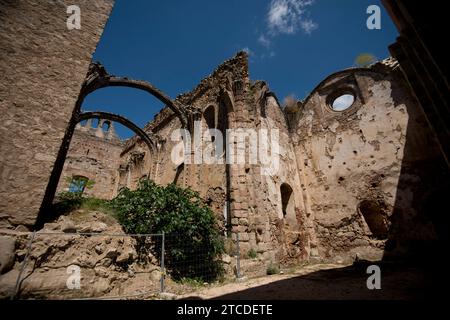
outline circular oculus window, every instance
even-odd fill
[[[331,108],[335,111],[342,111],[347,109],[351,107],[353,104],[355,100],[355,96],[353,94],[349,93],[344,93],[332,100],[331,104]]]

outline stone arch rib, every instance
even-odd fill
[[[184,108],[175,101],[171,99],[163,92],[150,83],[142,80],[135,80],[124,77],[120,77],[109,75],[103,66],[99,63],[93,63],[91,65],[78,102],[78,106],[80,108],[85,96],[99,89],[107,87],[129,87],[145,91],[152,95],[163,103],[173,111],[177,116],[179,118],[183,128],[186,128],[188,123]]]
[[[149,93],[158,99],[171,109],[180,120],[183,128],[187,128],[189,110],[175,100],[172,100],[160,90],[151,84],[145,81],[129,79],[125,77],[118,77],[108,74],[104,66],[97,62],[90,65],[86,78],[83,84],[62,142],[47,186],[36,223],[34,228],[40,228],[42,225],[47,212],[53,201],[64,164],[75,127],[78,119],[80,119],[81,111],[81,107],[86,96],[98,89],[113,86],[129,87],[139,89]],[[145,132],[130,122],[124,125],[130,124],[139,132],[143,133],[143,135],[139,134],[148,145],[154,147],[154,144]],[[121,116],[115,115],[117,120]],[[121,117],[119,123],[125,118]]]
[[[116,114],[104,112],[96,111],[94,112],[86,112],[79,114],[76,122],[78,123],[84,120],[98,118],[112,121],[117,122],[125,126],[131,130],[143,140],[147,145],[151,151],[155,151],[157,147],[155,139],[150,137],[147,133],[140,128],[131,121],[124,117]]]

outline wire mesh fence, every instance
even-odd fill
[[[167,234],[165,240],[164,260],[168,275],[176,281],[178,280],[189,279],[201,282],[212,282],[221,278],[224,272],[221,260],[214,243],[208,239],[202,239],[194,237],[190,239],[186,239],[176,234]]]
[[[205,239],[197,236],[185,237],[178,234],[125,234],[46,232],[35,232],[22,239],[18,255],[21,262],[14,289],[10,297],[14,299],[144,299],[158,298],[158,294],[165,292],[167,279],[177,282],[191,281],[209,283],[222,280],[225,275],[224,262],[213,239]],[[239,278],[239,237],[236,236],[230,253],[235,259],[235,276]]]

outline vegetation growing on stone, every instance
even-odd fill
[[[161,186],[150,180],[145,179],[140,181],[137,190],[131,190],[124,187],[113,200],[109,201],[83,196],[82,192],[64,192],[59,194],[55,206],[57,213],[62,214],[81,208],[106,212],[114,215],[127,234],[165,234],[165,263],[172,277],[177,280],[188,279],[196,279],[201,282],[215,280],[221,276],[223,272],[219,256],[224,252],[224,245],[213,212],[200,197],[198,193],[188,188],[184,189],[173,184],[166,186]],[[151,253],[161,259],[162,237],[153,237],[149,242],[147,238],[137,237],[137,250],[142,260]]]
[[[105,213],[114,214],[109,201],[93,197],[89,197],[85,196],[80,192],[60,192],[57,197],[56,202],[53,207],[52,215],[57,216],[68,213],[75,210],[80,209],[84,209],[94,211],[101,211]]]
[[[269,275],[274,275],[280,273],[279,267],[277,265],[271,264],[267,267],[266,272],[266,274]]]
[[[116,198],[112,200],[112,206],[115,210],[119,221],[127,233],[145,233],[160,234],[164,232],[166,236],[165,247],[165,262],[168,269],[174,279],[191,278],[197,278],[203,281],[211,281],[217,279],[222,273],[222,268],[219,259],[224,250],[222,237],[219,233],[212,210],[206,205],[197,192],[179,187],[173,184],[163,187],[150,180],[141,180],[137,189],[132,191],[127,188],[122,189]],[[157,241],[151,249],[154,255],[161,257],[161,237],[156,237]],[[141,253],[143,248],[149,249],[143,241],[138,241]]]
[[[289,113],[297,113],[299,110],[299,108],[297,100],[294,95],[290,95],[286,97],[285,97],[283,101],[283,106],[286,112]]]
[[[360,53],[355,59],[355,65],[358,67],[367,67],[376,62],[377,60],[377,59],[373,54],[367,53]]]
[[[253,259],[257,258],[257,253],[255,249],[251,248],[248,252],[247,254],[248,258]]]

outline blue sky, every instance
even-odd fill
[[[243,48],[250,53],[250,76],[252,80],[265,80],[280,99],[292,94],[301,100],[324,78],[333,72],[353,66],[355,58],[362,53],[370,53],[381,59],[389,56],[388,45],[395,41],[397,31],[379,0],[213,0],[170,0],[166,1],[146,0],[117,0],[114,9],[95,53],[94,60],[102,63],[111,74],[149,81],[173,98],[192,89],[221,63]],[[164,105],[147,93],[127,88],[105,88],[88,95],[83,105],[84,110],[100,110],[122,114],[140,126],[144,126]],[[374,4],[381,7],[381,30],[370,30],[366,28],[367,7]],[[133,133],[120,125],[115,125],[121,138],[129,138]]]

